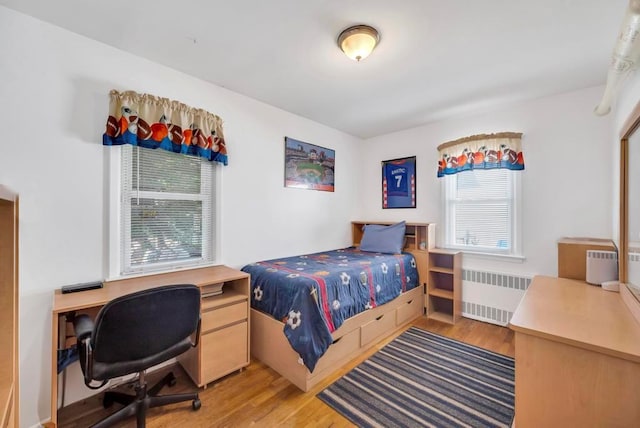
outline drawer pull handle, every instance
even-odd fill
[[[375,321],[378,321],[384,317],[384,313],[383,315],[381,315],[375,319],[377,320]]]
[[[343,337],[341,337],[336,339],[331,343],[334,344],[335,344],[339,342],[342,338]]]
[[[408,300],[407,304],[411,304],[413,301],[413,299],[409,301]]]

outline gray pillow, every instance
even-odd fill
[[[364,232],[360,245],[360,251],[375,252],[395,254],[401,253],[404,245],[406,225],[406,221],[403,221],[389,226],[375,225],[365,225]]]

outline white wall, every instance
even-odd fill
[[[596,87],[519,103],[472,115],[436,122],[419,127],[367,140],[362,162],[360,214],[367,218],[383,220],[408,220],[441,223],[440,183],[436,176],[438,154],[436,148],[440,143],[475,134],[508,131],[523,132],[523,148],[526,168],[522,177],[523,211],[523,250],[526,260],[520,263],[463,256],[463,267],[508,273],[557,275],[557,240],[564,236],[583,236],[611,238],[612,139],[611,134],[612,116],[598,117],[592,113],[604,88]],[[380,160],[417,155],[417,210],[382,210],[380,199]]]
[[[3,133],[0,142],[0,182],[20,193],[20,295],[21,426],[32,426],[50,417],[50,385],[51,313],[53,290],[63,285],[105,278],[107,274],[107,154],[110,149],[100,145],[108,109],[109,89],[130,89],[170,98],[216,113],[224,119],[230,162],[223,172],[222,220],[223,232],[222,262],[237,267],[254,260],[347,246],[350,242],[350,221],[354,218],[357,182],[351,178],[352,167],[360,157],[361,140],[159,65],[4,8],[0,6],[0,38],[3,47],[0,59],[0,115]],[[284,135],[336,150],[336,192],[332,193],[284,188]]]

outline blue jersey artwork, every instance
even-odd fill
[[[415,157],[406,158],[388,161],[383,162],[383,208],[416,208],[416,191]]]
[[[389,196],[409,196],[408,182],[410,178],[408,175],[408,171],[406,167],[398,166],[394,166],[387,169],[387,187]]]

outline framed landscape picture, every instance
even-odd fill
[[[334,192],[334,183],[335,151],[291,138],[285,136],[285,187],[290,187]]]
[[[416,156],[382,161],[382,203],[383,209],[392,208],[416,208]]]

